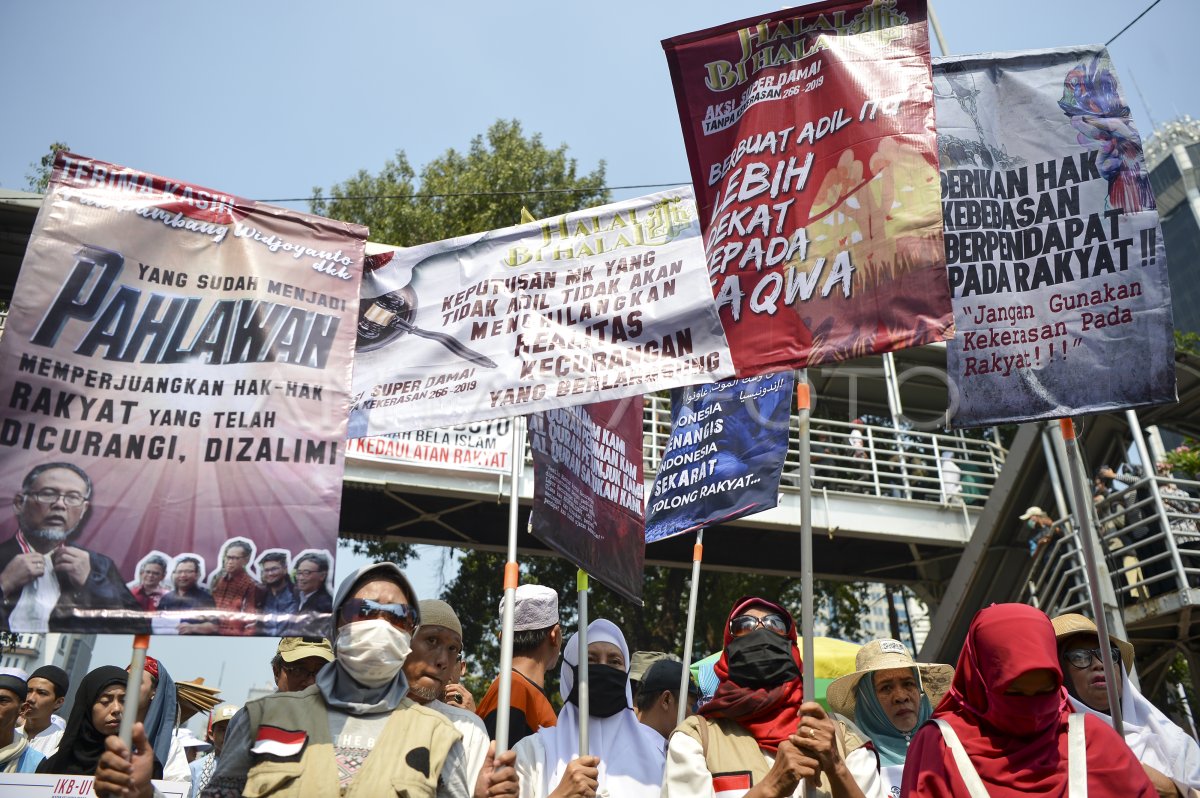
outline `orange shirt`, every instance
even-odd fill
[[[544,727],[556,726],[557,716],[541,688],[514,670],[512,681],[508,745],[513,746],[521,739]],[[495,739],[496,725],[498,710],[499,677],[490,686],[477,708],[477,713],[484,721],[490,739]]]

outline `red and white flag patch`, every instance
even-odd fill
[[[731,773],[713,774],[712,779],[713,790],[716,798],[739,798],[753,786],[750,772],[740,772],[738,773]]]
[[[284,758],[298,756],[303,749],[307,739],[307,733],[301,730],[292,731],[270,726],[260,726],[257,736],[251,750],[253,754],[267,755]]]

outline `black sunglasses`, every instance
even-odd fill
[[[417,612],[415,608],[407,604],[383,604],[367,599],[358,599],[352,598],[345,601],[339,609],[339,617],[343,623],[352,623],[358,621],[380,619],[387,621],[397,628],[411,633],[416,626]]]
[[[765,628],[781,636],[787,636],[789,626],[785,618],[777,613],[772,613],[759,617],[748,615],[740,615],[730,619],[729,626],[731,635],[736,638],[750,633],[760,628]]]
[[[1087,669],[1091,664],[1093,659],[1098,662],[1102,662],[1102,649],[1098,648],[1085,649],[1077,648],[1065,652],[1064,657],[1072,666],[1078,669]],[[1116,646],[1112,646],[1110,650],[1112,657],[1114,663],[1121,663],[1120,651]]]

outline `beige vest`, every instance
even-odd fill
[[[685,720],[673,733],[683,733],[699,742],[704,752],[707,768],[713,777],[750,772],[751,786],[761,783],[771,769],[761,748],[751,734],[734,721],[727,719],[710,719],[694,714]],[[810,798],[828,798],[831,794],[831,787],[826,774],[822,771],[817,791],[809,793]],[[844,747],[840,727],[836,736],[838,748],[844,757]]]
[[[405,698],[391,714],[381,734],[345,793],[341,793],[327,709],[316,685],[299,692],[279,693],[246,704],[252,742],[257,738],[259,727],[265,725],[287,730],[304,730],[309,737],[298,761],[280,761],[261,758],[249,769],[243,795],[249,798],[276,796],[291,798],[328,798],[341,794],[349,798],[369,798],[382,795],[393,795],[399,798],[434,798],[442,768],[451,748],[462,736],[443,715],[420,706]]]

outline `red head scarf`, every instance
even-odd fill
[[[773,752],[777,750],[780,743],[796,732],[799,722],[799,708],[803,700],[803,678],[796,678],[771,687],[744,687],[730,680],[726,648],[733,639],[728,622],[755,606],[779,614],[788,622],[787,636],[792,640],[791,652],[798,669],[802,670],[800,652],[796,645],[797,635],[794,619],[781,605],[760,598],[744,597],[736,602],[725,625],[723,650],[713,670],[721,681],[712,699],[700,709],[700,714],[713,718],[727,718],[736,722],[751,734],[761,748]]]
[[[977,613],[971,624],[949,691],[932,716],[947,721],[953,728],[992,798],[1066,797],[1068,788],[1067,733],[1069,706],[1066,702],[1053,628],[1047,615],[1032,607],[1019,604],[989,606]],[[1108,796],[1154,796],[1154,789],[1123,740],[1103,722],[1085,724],[1089,798]],[[966,787],[936,724],[928,723],[919,730],[910,747],[905,766],[902,795],[943,797],[967,795]],[[1037,696],[1009,695],[1005,692],[1020,675],[1039,670],[1052,672],[1055,691]]]

